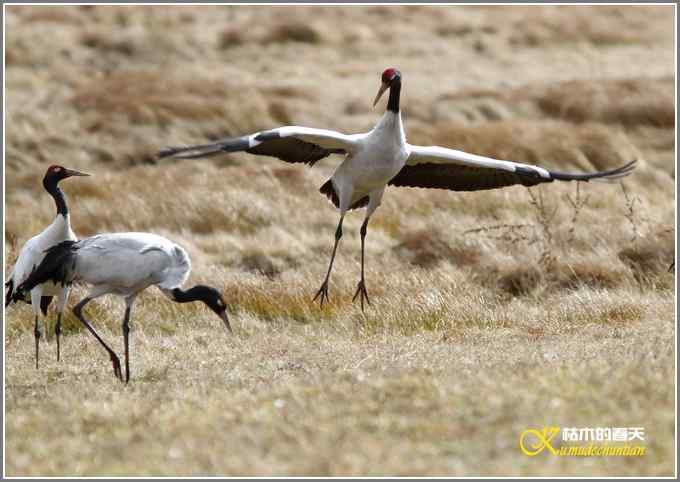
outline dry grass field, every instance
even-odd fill
[[[8,6],[6,16],[5,274],[9,271],[22,244],[52,221],[55,207],[39,182],[52,162],[94,174],[64,181],[76,233],[82,237],[105,231],[152,231],[185,245],[194,263],[190,281],[216,285],[229,303],[234,336],[202,305],[175,305],[151,288],[138,299],[131,324],[132,380],[126,387],[115,380],[106,354],[69,311],[58,364],[53,334],[42,344],[40,369],[34,369],[31,307],[14,305],[5,311],[5,475],[672,475],[675,467],[675,277],[666,271],[674,256],[675,175],[674,6],[201,7]],[[364,212],[349,214],[331,282],[331,303],[322,309],[311,300],[325,274],[338,214],[318,191],[340,158],[326,158],[312,169],[240,153],[210,160],[157,162],[153,154],[161,147],[247,133],[289,123],[356,132],[369,130],[385,108],[370,109],[384,67],[398,66],[403,74],[402,109],[410,143],[435,144],[565,171],[603,170],[639,157],[639,168],[621,184],[558,184],[468,193],[390,188],[370,224],[367,240],[367,285],[373,303],[364,313],[350,300],[359,277],[359,229]],[[522,430],[544,427],[645,427],[647,453],[641,457],[526,457],[518,446]],[[107,296],[85,308],[102,334],[122,354],[122,301]],[[75,287],[70,305],[84,295],[84,287]]]

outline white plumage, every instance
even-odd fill
[[[43,179],[43,185],[46,191],[54,198],[57,210],[57,215],[51,224],[39,234],[29,239],[22,248],[5,285],[8,287],[5,300],[6,308],[11,302],[21,300],[29,302],[28,298],[17,296],[13,289],[26,280],[30,274],[42,260],[47,249],[63,241],[72,240],[78,240],[71,228],[69,211],[64,195],[58,187],[58,183],[62,180],[74,176],[88,176],[88,174],[54,165],[48,168]],[[48,331],[46,313],[53,296],[57,296],[57,322],[55,326],[55,332],[57,340],[57,359],[61,358],[59,341],[62,315],[69,295],[69,286],[58,286],[53,283],[45,283],[32,289],[30,293],[30,302],[34,311],[35,321],[34,334],[36,346],[36,369],[38,365],[39,339],[41,335],[39,329],[39,321],[41,314],[45,316],[45,335]]]
[[[182,247],[163,237],[149,233],[129,232],[131,233],[114,233],[97,235],[84,239],[77,244],[77,252],[74,274],[81,281],[92,286],[89,297],[100,291],[125,297],[132,296],[152,285],[157,285],[166,293],[170,290],[181,287],[190,274],[191,264],[189,256]]]
[[[287,162],[312,164],[331,154],[344,154],[345,158],[328,181],[320,189],[340,210],[340,220],[336,231],[335,242],[326,277],[315,297],[320,297],[321,306],[328,298],[328,283],[338,243],[342,235],[342,223],[347,210],[368,206],[361,230],[361,276],[354,298],[360,296],[362,309],[364,300],[369,301],[364,280],[364,243],[369,219],[380,204],[387,185],[469,191],[498,188],[518,184],[529,186],[556,180],[565,181],[613,180],[628,175],[635,168],[635,160],[614,170],[585,174],[558,173],[536,166],[495,159],[437,146],[417,146],[406,143],[399,105],[401,86],[401,74],[397,69],[389,68],[382,73],[382,84],[374,102],[374,106],[386,90],[390,91],[387,110],[374,129],[367,133],[348,135],[333,131],[295,126],[286,126],[237,138],[227,139],[207,144],[184,147],[172,147],[161,150],[158,156],[185,159],[205,157],[227,152],[245,151],[254,154],[276,157]]]
[[[17,286],[27,279],[31,272],[42,260],[47,249],[63,241],[70,240],[77,240],[77,235],[71,230],[69,215],[57,215],[51,224],[39,234],[29,239],[21,249],[7,282]],[[37,315],[39,314],[41,296],[59,296],[66,291],[63,287],[57,286],[52,283],[45,283],[31,292],[31,302]]]
[[[201,301],[220,317],[229,331],[231,330],[226,311],[226,304],[218,291],[208,286],[197,285],[187,290],[180,289],[192,270],[188,253],[179,245],[161,236],[149,233],[130,232],[101,234],[78,241],[66,241],[50,248],[40,264],[17,289],[22,293],[50,282],[68,286],[75,280],[90,285],[90,289],[86,297],[73,308],[73,312],[109,353],[116,377],[122,380],[120,362],[116,354],[101,338],[82,312],[85,305],[94,299],[107,294],[114,294],[124,298],[126,306],[122,327],[124,336],[126,377],[125,382],[129,381],[129,324],[132,307],[138,293],[155,284],[171,300],[180,303]]]
[[[550,179],[550,174],[546,169],[536,166],[513,162],[493,159],[478,155],[467,153],[462,151],[435,146],[419,146],[407,144],[408,155],[407,164],[411,166],[428,163],[443,164],[451,164],[470,167],[494,169],[515,173],[518,167],[532,170],[545,179]]]

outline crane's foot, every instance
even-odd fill
[[[123,382],[123,379],[121,367],[119,358],[113,353],[111,353],[111,359],[113,366],[114,374],[116,378]]]
[[[320,300],[320,307],[323,308],[324,300],[329,303],[328,290],[328,279],[327,277],[317,292],[312,301],[316,301],[318,297]]]
[[[352,302],[354,302],[360,295],[360,301],[362,312],[364,311],[364,299],[370,306],[370,300],[366,289],[364,280],[361,279],[357,286],[357,289],[353,297]]]

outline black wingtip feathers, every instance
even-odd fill
[[[595,181],[613,181],[627,176],[633,172],[637,165],[638,159],[635,159],[627,163],[614,169],[592,173],[579,174],[563,173],[552,171],[550,173],[552,179],[564,181],[583,181],[587,182],[592,180]]]

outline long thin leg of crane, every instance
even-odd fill
[[[34,331],[35,345],[35,366],[37,370],[39,367],[39,342],[41,335],[41,333],[39,327],[39,317],[37,314],[35,317]]]
[[[57,350],[57,361],[60,361],[60,345],[61,325],[63,313],[65,307],[67,303],[68,298],[70,291],[69,287],[65,287],[59,295],[57,301],[57,313],[58,311],[57,320],[55,326],[55,331]]]
[[[41,286],[36,286],[31,292],[31,304],[35,318],[34,327],[35,349],[35,366],[37,370],[39,366],[39,345],[41,334],[39,323],[42,312],[41,304],[43,299]]]
[[[370,193],[369,201],[366,212],[365,218],[360,230],[361,240],[361,278],[357,286],[357,289],[352,300],[354,302],[360,295],[360,299],[362,312],[364,311],[364,299],[370,306],[370,301],[365,284],[365,239],[367,232],[367,228],[370,218],[381,203],[385,188],[383,187]]]
[[[49,341],[49,325],[47,313],[49,305],[50,305],[53,297],[51,296],[40,296],[40,309],[43,315],[44,333],[45,337],[45,341]]]
[[[365,285],[364,267],[365,251],[365,240],[369,218],[367,217],[364,221],[362,225],[360,230],[361,240],[361,278],[358,284],[357,289],[353,297],[352,301],[354,302],[358,296],[361,296],[360,300],[362,312],[364,311],[364,298],[370,306],[370,301]]]
[[[76,316],[94,336],[106,350],[109,354],[112,362],[115,376],[121,381],[123,381],[120,363],[119,359],[115,353],[103,340],[97,333],[90,323],[86,320],[82,314],[82,308],[94,298],[92,297],[86,297],[73,308],[73,311]]]
[[[59,363],[60,359],[60,342],[61,326],[62,314],[60,311],[57,315],[57,319],[55,327],[56,344],[57,348],[57,360]]]
[[[125,314],[123,322],[122,327],[124,338],[125,364],[125,368],[126,372],[125,381],[126,385],[129,381],[130,376],[129,359],[129,323],[132,305],[133,300],[126,299],[126,305]]]
[[[313,301],[320,297],[320,306],[323,308],[324,300],[329,301],[328,294],[328,284],[334,260],[339,242],[342,236],[342,226],[344,218],[344,213],[340,218],[339,224],[338,224],[335,235],[335,241],[333,250],[327,273],[324,281],[314,297]]]

